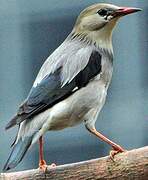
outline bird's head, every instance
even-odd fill
[[[105,42],[109,45],[111,40],[112,31],[116,24],[119,19],[123,16],[136,12],[142,10],[138,8],[121,7],[110,4],[106,4],[100,3],[99,4],[95,4],[87,8],[82,11],[77,19],[76,23],[73,30],[74,33],[80,36],[86,36],[90,41],[94,41],[100,45],[101,45],[102,47]]]

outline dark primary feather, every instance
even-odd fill
[[[25,137],[22,141],[22,138],[18,140],[17,144],[14,145],[11,153],[3,169],[3,171],[6,171],[12,168],[16,167],[17,164],[21,161],[29,147],[31,143],[32,139],[32,137]]]
[[[79,89],[87,85],[88,82],[98,74],[101,72],[101,56],[98,51],[93,51],[91,55],[88,63],[86,67],[77,74],[70,83],[68,83],[62,87],[61,77],[61,73],[62,67],[58,69],[52,74],[47,75],[36,87],[32,87],[32,88],[28,96],[28,97],[24,103],[19,109],[17,115],[7,124],[6,129],[7,129],[17,124],[19,124],[26,119],[30,118],[42,112],[56,104],[69,96],[73,93],[75,92],[71,91],[76,87]]]
[[[77,83],[78,88],[84,87],[91,79],[101,72],[101,56],[98,51],[93,51],[91,55],[88,63],[86,67],[81,71],[80,72],[75,78]]]

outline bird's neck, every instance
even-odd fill
[[[101,49],[104,49],[108,51],[113,54],[112,37],[112,33],[115,26],[116,26],[117,21],[116,19],[111,21],[102,28],[98,29],[100,30],[93,31],[81,29],[77,27],[73,27],[75,28],[73,29],[71,34],[75,37],[81,40],[81,41],[85,41],[85,42],[90,44],[94,44]]]
[[[73,31],[71,32],[70,36],[69,36],[71,40],[75,39],[76,41],[76,39],[80,41],[86,43],[84,44],[92,45],[90,44],[94,45],[100,49],[104,49],[108,51],[108,52],[113,54],[112,39],[112,31],[107,31],[104,29],[103,29],[99,31],[94,31],[87,33],[89,32],[78,32],[80,33]]]
[[[112,34],[110,32],[99,30],[101,31],[92,32],[87,36],[90,36],[92,40],[92,41],[96,43],[96,44],[99,48],[108,50],[109,52],[113,53],[112,40]]]
[[[80,47],[84,47],[88,45],[91,46],[92,46],[92,50],[96,50],[101,54],[102,58],[102,68],[101,79],[102,81],[105,85],[107,88],[109,85],[111,80],[113,68],[113,52],[112,48],[111,33],[110,36],[105,36],[104,32],[99,31],[99,32],[90,35],[90,36],[83,33],[77,33],[73,32],[69,35],[67,40],[70,42],[71,42],[75,41],[73,42],[77,43],[77,46],[80,45]]]
[[[89,36],[94,40],[92,41],[96,41],[97,45],[101,48],[106,49],[112,53],[113,53],[112,38],[112,34],[113,30],[116,25],[117,21],[116,20],[112,20],[111,22],[107,24],[102,28],[97,31],[93,31],[89,33]]]

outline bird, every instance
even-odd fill
[[[6,171],[16,167],[21,161],[29,148],[35,143],[39,142],[39,168],[44,171],[46,171],[47,165],[44,159],[43,148],[43,135],[48,131],[56,131],[75,126],[81,123],[83,123],[87,130],[98,138],[111,145],[112,149],[110,156],[113,158],[117,153],[121,153],[125,151],[125,149],[106,137],[95,128],[95,123],[99,114],[105,103],[108,89],[112,78],[113,68],[113,60],[114,56],[113,53],[112,38],[113,30],[120,18],[126,15],[140,11],[140,8],[128,7],[121,7],[113,4],[97,3],[85,8],[78,17],[72,30],[61,45],[49,56],[43,64],[39,72],[27,97],[19,107],[16,113],[6,126],[6,130],[17,125],[18,127],[18,131],[14,141],[12,144],[12,150],[8,159],[2,171]]]

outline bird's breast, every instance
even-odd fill
[[[63,128],[74,126],[82,122],[83,121],[85,116],[90,110],[99,108],[98,107],[98,106],[102,107],[105,101],[107,91],[102,81],[98,80],[97,79],[97,78],[93,80],[86,86],[77,91],[72,95],[66,99],[52,107],[49,111],[49,117],[47,121],[48,130],[56,130],[65,129]]]
[[[113,60],[112,55],[109,54],[105,55],[107,54],[103,55],[102,56],[102,65],[101,63],[102,67],[102,70],[100,75],[100,79],[104,84],[107,88],[108,88],[108,87],[110,83],[112,78],[113,68]]]

